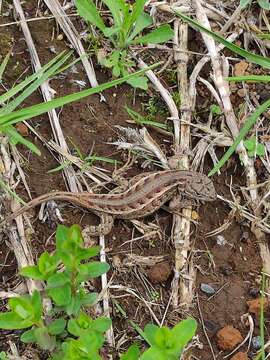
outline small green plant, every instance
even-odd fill
[[[1,351],[0,354],[0,360],[8,360],[7,354],[3,351]]]
[[[254,136],[244,141],[244,145],[248,152],[249,157],[264,156],[265,154],[265,146],[262,144],[257,142],[257,138]]]
[[[108,54],[103,50],[98,52],[98,59],[101,65],[111,69],[114,77],[125,76],[129,73],[129,69],[135,65],[129,52],[129,48],[133,45],[153,43],[158,44],[163,43],[173,38],[173,31],[169,25],[165,24],[145,35],[141,35],[143,31],[154,23],[151,16],[144,12],[144,6],[147,0],[137,0],[132,4],[125,0],[102,0],[102,3],[108,8],[113,21],[113,26],[106,26],[97,8],[92,0],[76,0],[75,2],[79,15],[84,18],[87,22],[100,30],[105,38],[108,39],[110,50]],[[141,76],[126,81],[131,85],[138,88],[147,89],[147,77]]]
[[[69,228],[59,224],[56,233],[56,248],[55,253],[51,255],[47,252],[43,253],[38,260],[37,265],[24,267],[21,271],[21,275],[37,280],[45,281],[45,297],[52,299],[53,307],[51,313],[44,318],[41,293],[34,291],[32,295],[27,295],[9,299],[10,312],[0,313],[0,329],[21,329],[32,328],[21,334],[21,341],[27,343],[36,343],[42,349],[52,352],[52,359],[57,359],[61,357],[67,359],[75,359],[79,357],[72,357],[73,352],[77,356],[84,353],[89,357],[81,357],[83,359],[99,359],[98,350],[105,340],[103,334],[111,325],[111,320],[103,317],[93,320],[84,311],[85,307],[93,305],[97,300],[97,294],[86,291],[83,286],[84,282],[97,277],[109,270],[109,264],[88,260],[98,255],[100,250],[99,246],[88,248],[83,248],[83,240],[79,226],[75,224]],[[89,343],[86,350],[81,350],[85,344]],[[92,339],[91,344],[88,339]]]
[[[197,325],[195,320],[190,318],[182,321],[176,325],[171,329],[165,326],[161,327],[151,324],[147,324],[144,330],[143,336],[147,342],[150,346],[141,356],[140,351],[138,345],[132,345],[125,354],[121,356],[120,360],[154,360],[152,359],[161,360],[178,360],[182,353],[185,347],[195,334],[196,332]]]
[[[269,0],[257,0],[257,2],[261,8],[266,10],[270,10],[270,4]],[[252,3],[252,0],[240,0],[240,6],[243,8],[247,7],[248,5]]]
[[[89,280],[100,276],[110,269],[107,263],[89,260],[98,255],[100,250],[99,246],[84,248],[81,231],[79,225],[74,225],[69,228],[59,224],[56,233],[56,250],[52,255],[47,252],[42,253],[36,265],[23,268],[20,272],[23,276],[45,282],[45,291],[41,293],[35,290],[32,295],[26,295],[9,299],[8,303],[10,311],[0,314],[0,328],[10,330],[25,329],[20,338],[22,342],[37,344],[40,348],[49,352],[48,359],[55,360],[102,360],[99,353],[105,341],[105,332],[112,326],[110,318],[102,317],[93,320],[86,312],[86,308],[93,305],[97,302],[97,293],[91,293],[85,290],[83,283]],[[125,354],[121,355],[121,360],[150,360],[154,357],[158,360],[177,360],[187,344],[192,338],[196,331],[196,320],[188,319],[179,323],[172,329],[148,324],[143,331],[136,325],[136,329],[139,333],[150,346],[142,355],[137,345],[132,345]],[[52,299],[52,310],[45,316],[42,304],[46,298]],[[6,360],[8,358],[5,352],[0,352],[0,359]]]

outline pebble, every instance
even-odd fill
[[[254,298],[258,296],[260,293],[260,289],[257,287],[250,287],[248,291],[250,296],[254,297]]]
[[[256,352],[258,350],[261,349],[262,345],[262,340],[260,336],[255,336],[257,337],[253,337],[251,341],[252,347]]]
[[[232,326],[228,325],[218,331],[217,336],[217,341],[218,347],[222,350],[232,350],[239,344],[243,341],[243,338],[240,332],[235,328]]]
[[[201,291],[207,294],[207,295],[211,295],[215,294],[216,291],[212,286],[205,283],[201,283],[200,287]]]
[[[227,242],[224,236],[222,235],[217,235],[216,238],[217,245],[224,246],[225,246]]]
[[[166,282],[169,278],[172,272],[172,268],[170,263],[168,261],[165,261],[158,263],[151,267],[148,272],[148,276],[150,280],[153,284],[162,283]]]
[[[247,241],[249,238],[249,232],[248,231],[244,231],[241,236],[240,241],[244,242],[248,242]]]
[[[233,270],[232,266],[231,266],[227,264],[226,264],[222,266],[221,265],[220,269],[223,275],[224,274],[225,276],[229,276],[232,275],[233,271]]]
[[[217,332],[218,328],[218,324],[211,320],[209,320],[205,319],[204,322],[206,328],[209,333],[213,334]]]
[[[231,359],[232,360],[249,360],[248,356],[246,352],[239,352],[235,354]]]

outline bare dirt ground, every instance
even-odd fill
[[[215,236],[207,237],[207,233],[226,222],[230,209],[224,202],[218,200],[212,203],[201,204],[197,209],[198,215],[197,224],[192,226],[191,236],[192,246],[195,255],[193,259],[197,274],[193,305],[187,310],[180,306],[176,309],[169,307],[164,324],[170,326],[189,315],[194,316],[198,322],[198,338],[201,345],[192,349],[193,359],[207,360],[212,358],[209,341],[217,360],[228,354],[217,346],[217,332],[225,326],[230,325],[239,330],[244,339],[249,329],[247,320],[242,318],[248,311],[247,301],[259,298],[260,274],[262,264],[256,240],[250,230],[249,223],[241,218],[236,216],[228,228],[221,233],[222,239]],[[111,268],[108,277],[113,276],[112,283],[132,288],[141,298],[137,298],[125,292],[117,291],[111,293],[113,301],[117,301],[126,312],[127,319],[120,314],[112,301],[110,305],[116,340],[118,347],[114,353],[125,350],[137,335],[127,320],[132,318],[142,329],[147,323],[155,321],[142,299],[155,303],[152,310],[161,321],[171,294],[171,282],[173,275],[174,255],[175,249],[170,239],[171,215],[162,209],[145,220],[159,225],[162,236],[131,241],[131,239],[141,236],[128,221],[117,221],[112,233],[106,237],[106,256]],[[142,103],[147,103],[154,94],[152,87],[146,93],[134,90],[127,84],[104,92],[107,102],[100,102],[100,97],[96,95],[64,107],[60,116],[62,130],[71,149],[76,154],[75,144],[83,154],[88,154],[92,151],[98,155],[125,161],[127,155],[109,143],[118,139],[119,132],[114,125],[132,126],[125,121],[131,120],[124,108],[125,104],[143,113]],[[41,157],[31,153],[22,146],[17,146],[23,158],[22,166],[33,198],[53,190],[67,190],[61,172],[47,173],[59,165],[47,148],[29,131],[24,135],[41,150]],[[5,74],[4,80],[7,87],[11,87],[23,72],[27,75],[31,74],[30,57],[22,34],[18,25],[1,26],[0,53],[2,57],[12,48],[13,56]],[[52,19],[28,23],[42,64],[53,58],[52,47],[57,53],[69,46],[66,40],[51,39],[53,31],[60,31],[55,25],[55,21]],[[232,180],[235,196],[241,196],[240,186],[245,186],[244,170],[235,155],[223,169],[221,175],[215,175],[213,179],[218,194],[231,199],[229,185]],[[0,288],[6,291],[15,289],[22,281],[17,271],[17,263],[7,240],[4,235],[1,239],[0,264],[1,271]],[[53,235],[55,230],[37,219],[38,208],[31,212],[34,216],[31,218],[35,232],[31,237],[31,248],[35,258],[45,250],[51,251],[54,247]],[[77,65],[78,74],[69,73],[63,78],[55,78],[49,83],[59,96],[78,91],[79,87],[73,80],[86,80],[81,65]],[[67,226],[78,222],[82,227],[97,220],[83,209],[69,205],[60,205],[61,212]],[[129,254],[148,257],[160,255],[164,257],[163,266],[154,267],[133,265],[124,266]],[[213,104],[213,97],[201,83],[198,87],[198,105],[200,121],[205,122],[208,116],[203,112]],[[19,353],[23,354],[27,347],[18,341],[20,331],[0,331],[0,350],[9,350],[9,339],[16,343]],[[48,140],[52,137],[51,128],[46,114],[30,121],[31,125]],[[151,135],[168,155],[172,154],[171,138],[165,138],[150,128]],[[169,76],[175,69],[172,64],[170,70],[163,73],[161,81],[168,89],[173,90],[176,79]],[[35,17],[38,2],[31,0],[23,4],[27,17]],[[110,74],[95,63],[95,69],[98,81],[102,83],[111,79]],[[201,36],[192,30],[190,34],[191,51],[202,52],[201,43],[194,41]],[[38,92],[25,101],[25,105],[35,104],[43,100]],[[213,296],[209,296],[200,289],[202,284],[209,284],[216,290]],[[239,95],[237,85],[232,97],[235,108],[244,101]],[[15,190],[26,202],[28,198],[22,182]],[[142,172],[140,161],[128,173],[128,177]],[[253,337],[259,335],[259,327],[258,316],[252,314],[255,325]],[[265,338],[269,340],[269,314],[265,314]],[[204,170],[205,175],[212,169],[211,159],[206,156]],[[9,16],[3,16],[0,20],[1,24],[13,21],[12,11]],[[98,165],[112,171],[114,167],[99,161]],[[190,71],[200,56],[192,55]],[[78,30],[82,31],[82,24],[77,18],[74,22]],[[2,12],[8,12],[7,4],[4,0]],[[6,308],[6,300],[1,300],[1,310]],[[251,347],[248,354],[252,357],[256,350]],[[246,342],[240,350],[244,352],[248,349]],[[165,121],[167,116],[159,115],[159,119]],[[153,165],[144,171],[154,170]],[[156,54],[152,52],[150,57],[155,58]],[[207,331],[209,342],[204,336]],[[195,145],[197,137],[192,137]],[[40,358],[47,355],[38,354]]]

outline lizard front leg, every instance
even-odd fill
[[[114,221],[114,220],[113,216],[104,213],[100,213],[95,211],[95,214],[99,216],[101,220],[101,221],[99,225],[89,225],[85,227],[83,231],[85,234],[86,235],[91,236],[95,236],[106,235],[110,233],[113,227]]]

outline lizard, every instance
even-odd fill
[[[89,226],[89,234],[93,236],[101,235],[106,235],[112,230],[114,219],[138,219],[149,215],[156,211],[168,201],[178,194],[183,195],[188,198],[204,201],[214,201],[216,198],[216,192],[212,181],[205,175],[197,172],[181,170],[164,170],[145,174],[141,174],[133,179],[130,183],[129,188],[121,193],[103,194],[84,192],[77,193],[61,191],[49,192],[34,199],[17,211],[8,216],[0,225],[13,220],[26,211],[44,202],[51,200],[57,200],[66,201],[83,207],[89,210],[101,218],[101,223],[97,226]]]

